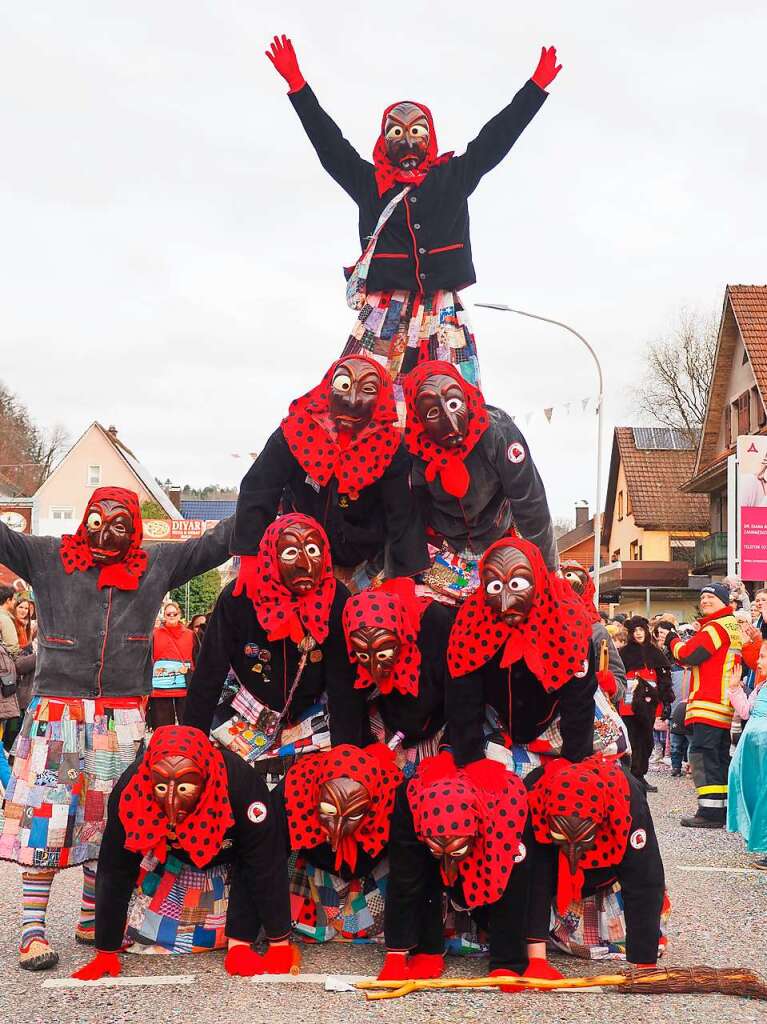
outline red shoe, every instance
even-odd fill
[[[510,977],[508,978],[520,977],[517,973],[505,968],[498,968],[490,972],[490,977]],[[514,993],[524,990],[525,986],[511,984],[498,986],[499,990],[504,993]]]
[[[524,978],[532,978],[542,980],[557,980],[561,979],[565,976],[544,958],[531,958],[523,974]]]
[[[441,977],[444,971],[444,956],[437,954],[416,954],[410,957],[407,966],[407,977],[410,979],[431,979]]]

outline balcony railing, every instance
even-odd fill
[[[727,535],[724,531],[711,534],[707,537],[696,540],[695,546],[694,569],[698,573],[724,572],[727,564]]]

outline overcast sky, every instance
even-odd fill
[[[0,8],[0,295],[0,375],[42,424],[64,423],[73,440],[92,419],[116,424],[122,438],[157,476],[195,485],[237,482],[247,467],[246,453],[260,448],[293,397],[313,386],[344,343],[355,315],[345,305],[341,267],[357,257],[356,207],[320,167],[263,49],[275,31],[291,34],[306,79],[360,153],[369,158],[384,105],[404,97],[424,101],[434,112],[440,149],[460,152],[486,121],[507,103],[535,68],[541,44],[556,44],[564,66],[544,107],[503,164],[483,180],[470,202],[477,284],[463,293],[464,302],[500,301],[569,322],[590,339],[603,360],[607,381],[605,469],[613,425],[636,422],[624,390],[637,372],[643,343],[663,332],[681,306],[719,311],[725,283],[767,283],[765,4],[759,2],[510,3],[392,0],[382,5],[324,1],[128,0],[27,0]],[[580,400],[596,393],[594,365],[574,337],[509,314],[473,311],[486,397],[518,417],[547,485],[554,514],[568,515],[576,498],[593,500],[596,426],[592,405],[582,414]],[[556,406],[550,425],[541,410]]]

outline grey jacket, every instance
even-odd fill
[[[221,522],[201,538],[178,543],[161,543],[147,548],[148,563],[136,591],[125,591],[110,587],[98,590],[98,567],[66,574],[61,560],[59,538],[21,535],[0,524],[0,561],[33,586],[38,620],[38,647],[33,694],[80,698],[141,696],[151,694],[152,636],[155,619],[167,591],[226,561],[229,555],[233,518]]]
[[[606,640],[608,644],[608,668],[615,678],[617,685],[617,689],[612,701],[616,707],[624,700],[626,692],[626,671],[621,657],[608,630],[602,622],[595,622],[592,627],[592,637],[598,657],[602,640]]]
[[[414,455],[411,477],[414,492],[421,505],[425,522],[458,553],[468,547],[480,554],[514,525],[522,537],[538,546],[549,569],[556,570],[558,563],[554,533],[544,485],[535,465],[525,438],[510,416],[501,409],[486,405],[491,424],[464,461],[470,477],[469,491],[460,501],[444,490],[438,476],[431,483],[425,480],[426,463]]]

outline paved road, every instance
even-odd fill
[[[394,1024],[471,1024],[513,1021],[517,1024],[578,1024],[582,1021],[626,1021],[659,1024],[767,1022],[767,1004],[720,996],[637,996],[533,993],[510,996],[486,992],[418,995],[376,1004],[366,1003],[360,994],[326,994],[319,985],[255,985],[244,979],[230,979],[222,969],[223,953],[178,958],[125,956],[125,977],[153,975],[195,975],[195,984],[146,987],[47,989],[41,986],[46,977],[65,977],[89,957],[72,939],[79,880],[77,870],[60,877],[51,905],[51,937],[63,959],[58,971],[34,976],[16,969],[18,879],[14,866],[0,863],[0,1024],[215,1024],[254,1024],[289,1021],[334,1024],[349,1021]],[[738,836],[678,828],[678,816],[694,807],[692,784],[687,780],[671,779],[664,767],[654,776],[661,790],[651,798],[673,904],[670,948],[665,961],[674,965],[746,965],[767,974],[767,873],[736,871],[750,865]],[[378,949],[332,945],[326,948],[305,947],[304,970],[317,973],[375,974],[382,957]],[[599,966],[565,958],[554,958],[561,969],[573,973],[599,973]],[[482,962],[458,959],[449,961],[450,974],[476,974]]]

